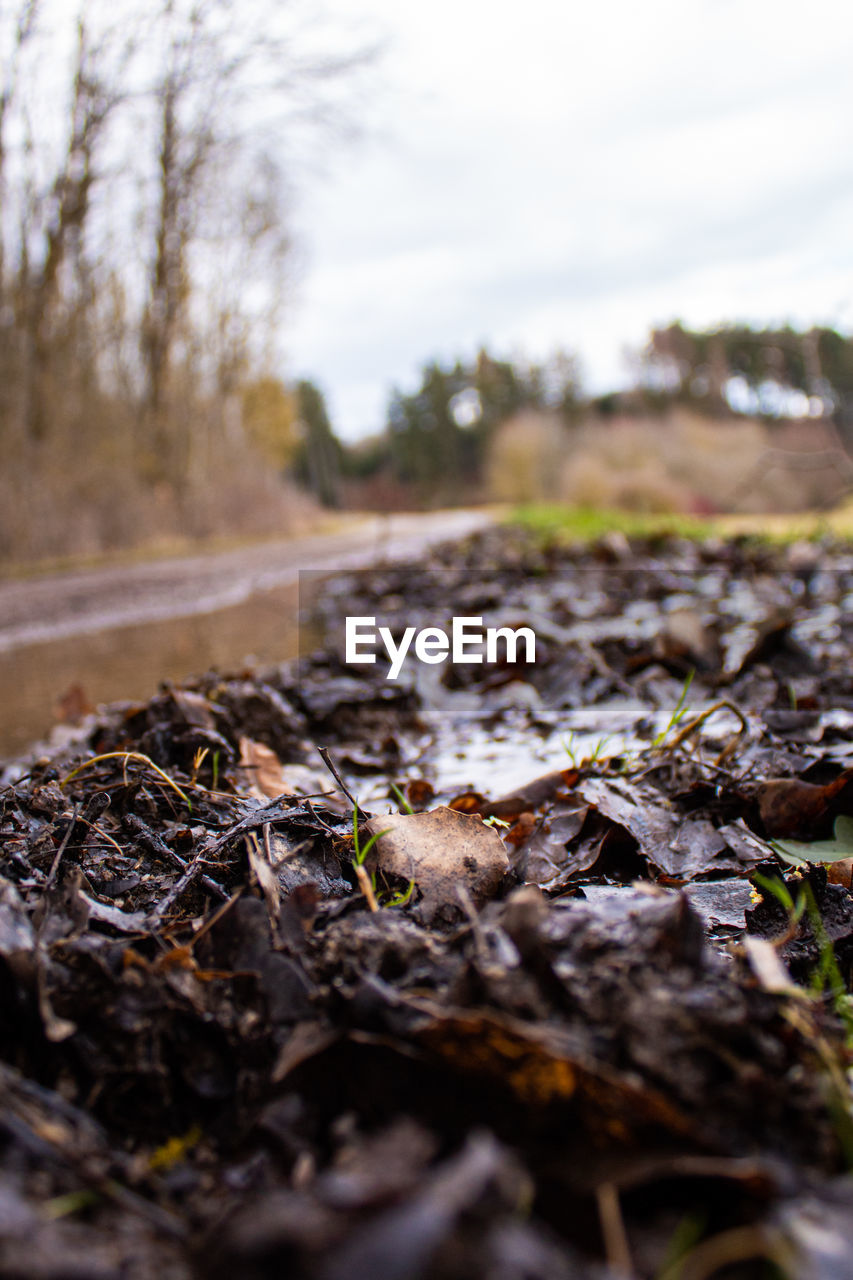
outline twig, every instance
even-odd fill
[[[748,722],[742,711],[732,702],[728,700],[720,700],[704,710],[679,729],[676,735],[666,746],[666,751],[673,751],[679,746],[712,716],[721,710],[729,710],[739,719],[739,727],[718,757],[716,763],[720,764],[730,756],[735,742],[748,730]]]
[[[617,1190],[613,1183],[607,1182],[599,1185],[596,1190],[596,1195],[599,1218],[608,1266],[615,1272],[629,1275],[633,1273],[631,1253]]]
[[[371,912],[377,912],[379,908],[371,880],[363,864],[358,863],[354,863],[353,868],[361,890]]]
[[[479,917],[470,892],[464,884],[458,883],[456,887],[457,896],[465,913],[468,918],[477,958],[482,965],[488,963],[489,957],[488,945],[482,923]]]
[[[162,900],[156,905],[149,918],[152,922],[162,919],[174,903],[178,899],[200,874],[202,865],[201,851],[200,850]],[[224,891],[219,891],[225,896]],[[212,880],[210,884],[216,884]]]
[[[200,876],[201,882],[207,890],[223,901],[227,900],[229,895],[218,883],[209,876],[200,874],[203,855],[211,850],[204,847],[198,850],[189,864],[178,854],[168,846],[161,837],[149,829],[136,814],[126,814],[124,820],[124,825],[136,838],[138,844],[152,856],[174,863],[184,874],[172,889],[183,891],[195,876]]]
[[[65,834],[54,857],[44,888],[44,892],[51,888],[55,881],[62,858],[67,848],[79,817],[80,805],[75,803],[72,817]]]
[[[331,759],[328,749],[321,746],[318,751],[325,765],[337,783],[340,789],[350,802],[354,809],[357,807],[357,803],[345,784],[337,768]]]

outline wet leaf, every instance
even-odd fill
[[[492,801],[484,801],[478,797],[479,802],[477,810],[484,816],[496,817],[514,821],[523,812],[540,810],[544,805],[561,796],[565,797],[581,776],[577,770],[568,768],[551,772],[536,778],[509,794]]]
[[[683,1135],[693,1130],[691,1119],[661,1094],[599,1063],[586,1062],[573,1046],[571,1038],[553,1029],[538,1029],[509,1018],[469,1012],[436,1010],[434,1020],[418,1034],[419,1042],[463,1071],[505,1083],[525,1106],[547,1108],[576,1098],[586,1113],[583,1121],[592,1131],[603,1125],[617,1141],[629,1142],[647,1126],[660,1126],[674,1134]]]
[[[810,834],[816,837],[820,834],[819,828],[824,819],[838,813],[839,807],[846,800],[853,801],[849,793],[853,778],[853,770],[847,769],[829,783],[821,785],[796,778],[771,778],[759,784],[756,792],[761,820],[768,836],[801,840]]]
[[[841,815],[835,820],[833,840],[806,842],[774,840],[773,845],[783,859],[791,865],[836,863],[853,857],[853,817]]]

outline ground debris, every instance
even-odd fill
[[[449,611],[537,629],[542,645],[535,664],[486,663],[388,682],[381,668],[349,667],[323,643],[301,666],[200,675],[138,704],[99,708],[73,743],[7,768],[0,813],[0,1277],[218,1278],[555,1280],[704,1275],[759,1276],[768,1259],[782,1275],[846,1275],[852,1134],[849,1083],[853,905],[844,869],[851,791],[853,555],[828,547],[806,582],[783,551],[755,544],[616,539],[571,549],[511,530],[492,530],[467,546],[436,550],[427,563],[333,578],[314,606],[328,629],[351,607],[425,626]],[[819,861],[834,830],[836,883]]]

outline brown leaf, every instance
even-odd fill
[[[283,794],[285,789],[281,763],[276,754],[270,747],[245,737],[240,737],[240,767],[250,770],[251,783],[248,793],[258,799],[274,799]]]
[[[450,802],[448,807],[457,812],[469,814],[479,814],[487,803],[486,799],[480,792],[468,791],[455,796]]]
[[[584,1123],[594,1131],[604,1129],[611,1137],[628,1143],[645,1130],[661,1130],[677,1137],[694,1134],[694,1120],[659,1091],[606,1064],[580,1058],[570,1036],[558,1029],[535,1027],[508,1016],[491,1013],[435,1008],[433,1020],[418,1032],[418,1041],[438,1057],[464,1073],[501,1081],[523,1103],[532,1108],[543,1108],[575,1098],[581,1100]]]
[[[84,687],[75,681],[57,699],[54,705],[54,716],[58,722],[71,725],[79,725],[86,716],[94,711],[94,705],[91,701]]]
[[[428,803],[433,799],[435,793],[432,785],[428,780],[420,778],[409,779],[406,788],[406,796],[412,808],[418,811],[423,810]]]
[[[513,821],[526,811],[535,812],[558,797],[567,795],[580,779],[580,772],[574,769],[564,769],[542,775],[522,786],[512,793],[497,800],[484,802],[477,807],[484,816],[491,816]]]
[[[568,846],[580,834],[589,811],[589,805],[564,802],[555,805],[538,823],[529,815],[522,815],[520,820],[507,836],[508,841],[521,826],[525,816],[531,817],[531,826],[527,834],[529,838],[517,842],[518,856],[513,859],[513,865],[523,881],[550,889],[555,881],[562,882],[568,867],[572,872],[584,869],[597,859],[598,852],[583,866],[576,865],[573,857],[568,851]]]
[[[840,884],[849,889],[853,886],[853,857],[841,859],[832,863],[827,866],[827,879],[832,883]]]
[[[853,779],[853,769],[846,769],[836,779],[825,785],[810,783],[797,778],[771,778],[759,784],[756,793],[760,816],[767,836],[775,838],[816,839],[822,834],[821,824],[839,813],[840,795]]]
[[[258,799],[276,799],[283,795],[291,796],[324,794],[329,791],[330,780],[326,774],[300,764],[283,764],[273,750],[264,744],[242,736],[240,742],[240,766],[248,771],[250,781],[249,794]],[[344,809],[337,797],[329,795],[325,802],[328,807]]]
[[[414,880],[421,894],[420,912],[429,922],[445,907],[457,908],[459,904],[457,886],[463,886],[476,904],[494,897],[508,869],[507,854],[500,836],[477,817],[463,814],[443,806],[426,813],[377,816],[365,825],[372,834],[383,833],[375,845],[375,862],[378,869],[405,880]]]

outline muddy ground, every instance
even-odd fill
[[[606,540],[587,549],[548,545],[516,531],[492,530],[414,563],[332,578],[312,596],[304,633],[320,646],[294,665],[203,674],[139,703],[114,704],[83,720],[74,742],[9,766],[0,798],[0,1077],[0,1274],[4,1277],[293,1277],[299,1280],[639,1277],[850,1277],[853,1135],[850,1092],[853,824],[853,551],[842,545]],[[442,626],[455,614],[536,630],[536,663],[408,668],[392,683],[381,664],[345,668],[336,652],[345,613]]]

